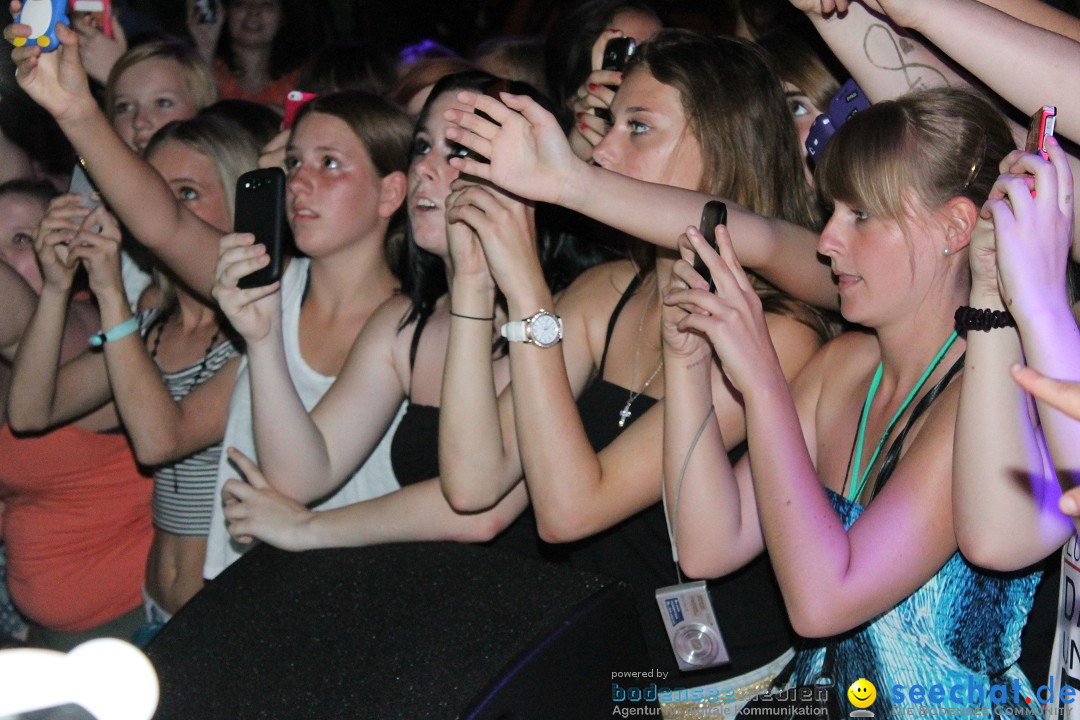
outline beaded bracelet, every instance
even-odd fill
[[[1016,327],[1015,318],[1006,310],[992,310],[985,308],[973,308],[969,306],[961,306],[956,311],[954,316],[955,326],[958,332],[963,333],[969,330],[984,331],[1007,327]]]
[[[123,338],[138,331],[140,326],[139,319],[136,315],[128,320],[115,326],[107,331],[103,330],[93,335],[89,339],[89,344],[93,347],[99,347],[108,342],[112,342]]]

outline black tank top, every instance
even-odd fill
[[[411,399],[391,441],[390,455],[392,467],[399,485],[403,487],[439,476],[438,449],[438,439],[440,407],[413,403]],[[550,546],[540,540],[532,510],[529,506],[500,534],[484,546],[536,558],[557,559],[556,551],[546,551]],[[426,323],[427,317],[419,319],[411,342],[409,360],[411,374],[415,365],[416,355],[420,337]]]
[[[438,457],[438,431],[440,411],[438,407],[413,403],[410,396],[408,405],[391,441],[390,454],[392,468],[399,483],[402,487],[439,476]],[[428,316],[421,316],[418,320],[410,345],[409,366],[411,375],[414,368],[419,341]]]
[[[678,669],[655,598],[655,589],[677,583],[662,506],[659,502],[595,536],[566,547],[568,562],[579,568],[620,578],[633,588],[652,666],[668,671],[668,688],[692,687],[743,674],[772,661],[792,646],[794,638],[769,560],[764,553],[733,574],[708,582],[717,619],[732,662],[722,667],[686,673]],[[619,414],[631,391],[603,379],[609,345],[618,316],[641,282],[636,277],[624,292],[609,321],[602,358],[596,377],[578,399],[578,407],[589,441],[598,453],[626,429],[618,426]],[[640,394],[632,405],[627,428],[657,401]],[[729,453],[733,463],[745,449],[745,444]]]

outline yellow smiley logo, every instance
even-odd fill
[[[872,683],[864,678],[860,678],[848,688],[847,696],[852,705],[857,708],[864,709],[870,706],[876,698],[876,688]]]

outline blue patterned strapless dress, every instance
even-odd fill
[[[839,637],[808,641],[796,657],[796,682],[806,684],[821,670],[826,640],[838,643],[832,674],[843,706],[852,711],[846,699],[847,687],[862,677],[876,686],[877,698],[868,709],[878,718],[941,715],[990,718],[1000,714],[1041,718],[1041,712],[1029,681],[1015,664],[1020,652],[1020,638],[1040,576],[1039,572],[995,573],[973,567],[957,552],[921,587],[887,613]],[[864,507],[826,488],[832,505],[849,529],[863,511]],[[935,703],[926,698],[934,684],[944,687],[944,697]],[[926,695],[920,704],[913,703],[910,693],[913,685],[921,685]]]

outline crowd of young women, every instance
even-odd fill
[[[151,633],[256,540],[290,550],[427,540],[471,542],[622,579],[632,588],[651,665],[674,687],[700,691],[663,698],[668,714],[729,703],[727,713],[770,683],[809,684],[824,671],[842,692],[862,677],[874,683],[883,717],[900,712],[895,687],[1006,684],[1034,694],[1016,659],[1040,573],[1033,566],[1071,537],[1077,502],[1062,490],[1076,474],[1078,425],[1021,362],[1059,379],[1080,380],[1080,339],[1066,281],[1074,231],[1073,157],[1052,140],[1046,158],[1016,150],[1020,130],[945,63],[930,42],[1026,114],[1043,103],[1079,110],[1075,92],[992,69],[984,51],[946,35],[942,12],[966,38],[977,18],[995,33],[1045,41],[1033,59],[1080,58],[1080,21],[1039,12],[1026,0],[1003,12],[977,0],[847,3],[796,2],[875,104],[851,117],[828,118],[840,129],[808,158],[807,134],[839,83],[807,46],[780,33],[755,42],[664,28],[645,4],[595,1],[584,5],[573,63],[558,77],[558,106],[533,88],[451,63],[407,82],[417,118],[364,90],[324,93],[301,109],[291,130],[273,140],[210,108],[204,67],[164,43],[115,64],[106,116],[90,95],[74,32],[59,27],[60,51],[14,50],[19,85],[55,118],[90,172],[106,205],[91,210],[78,195],[53,198],[30,185],[0,186],[4,260],[24,276],[0,272],[5,308],[0,348],[13,367],[2,440],[24,456],[69,432],[125,468],[112,473],[95,454],[35,467],[0,472],[11,595],[39,642],[72,643],[90,634],[126,634],[135,618]],[[258,162],[285,169],[287,218],[300,255],[287,260],[280,281],[250,289],[239,280],[271,262],[266,247],[230,230],[235,179]],[[729,660],[689,670],[677,663],[654,592],[681,577],[704,578]],[[277,27],[258,2],[231,2],[232,71],[257,90]],[[121,272],[122,230],[153,255],[156,282],[138,298]],[[607,228],[624,233],[625,254],[616,260],[566,231],[567,210]],[[942,700],[978,716],[1031,709],[1021,697],[984,694]],[[599,69],[604,42],[631,33],[645,37],[624,71]],[[922,70],[917,81],[877,62],[873,54],[891,42]],[[703,205],[721,197],[728,223],[698,229]],[[104,510],[123,513],[124,538],[103,533]],[[81,265],[96,303],[71,287]],[[63,522],[71,547],[59,546],[47,525]],[[154,468],[152,516],[149,483],[135,461]],[[201,29],[204,55],[221,26]],[[1064,136],[1079,132],[1074,114],[1058,126]],[[259,53],[244,37],[265,34]]]

